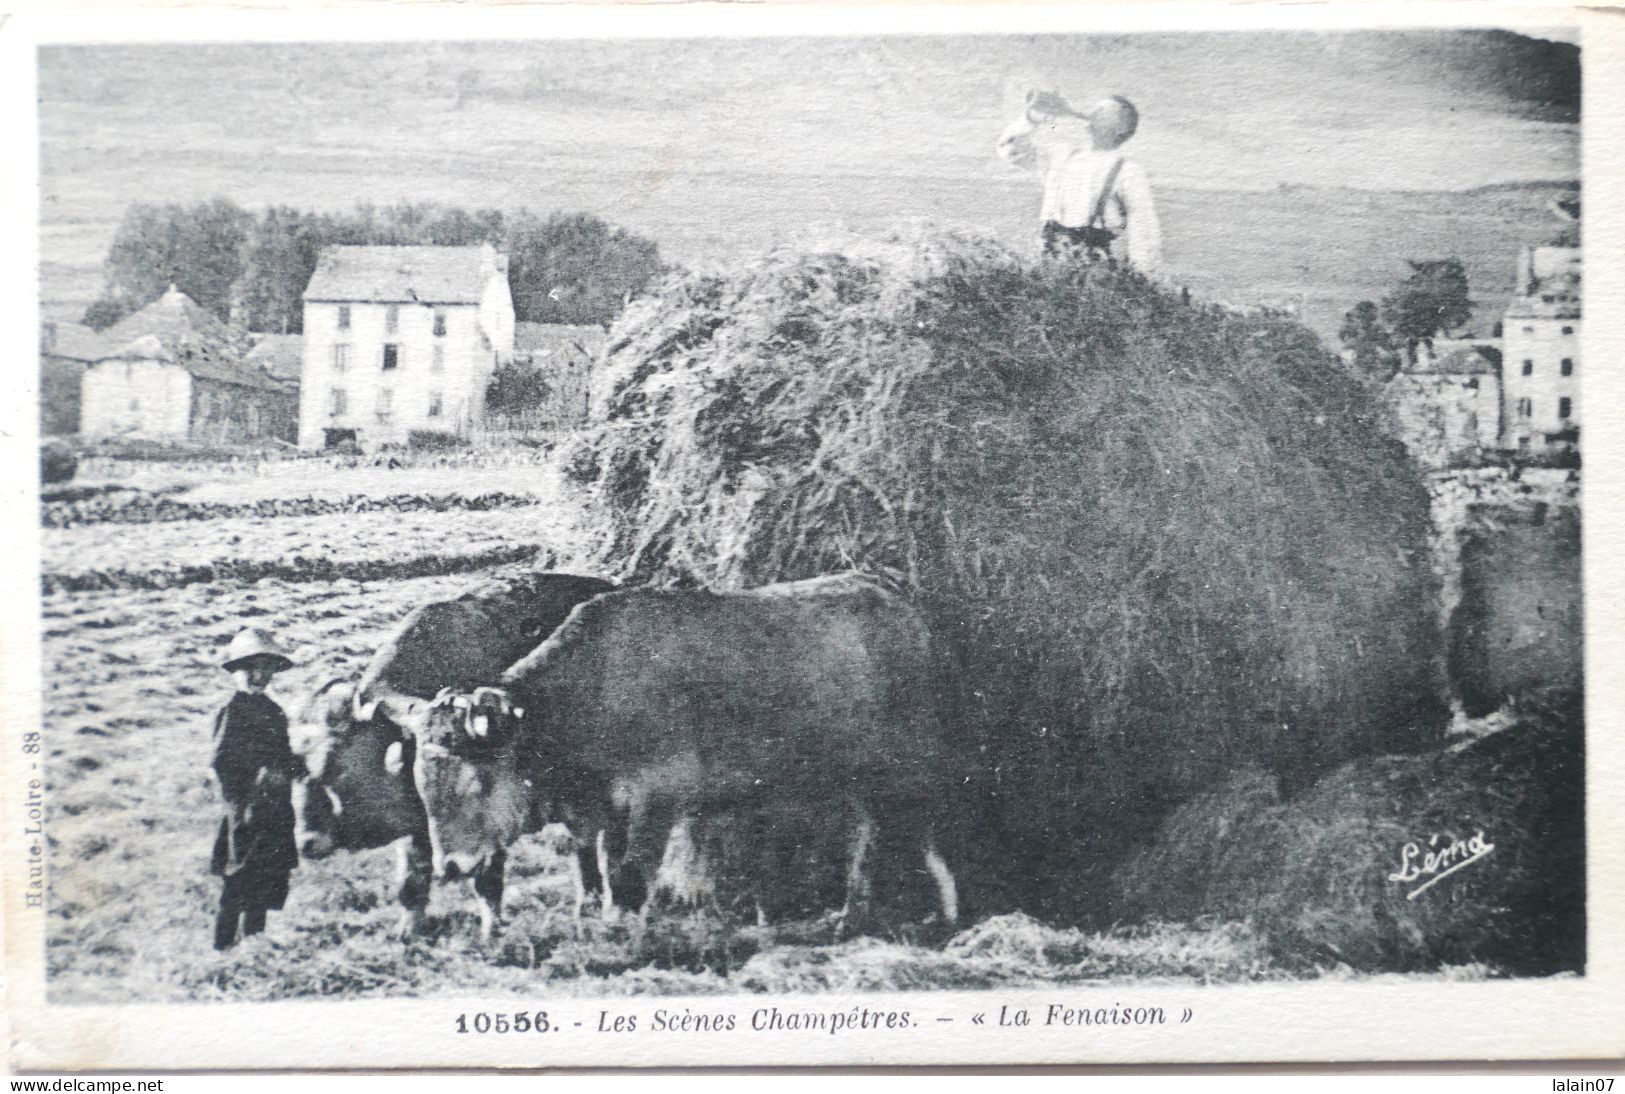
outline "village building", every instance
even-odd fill
[[[1580,418],[1579,379],[1582,266],[1579,246],[1551,245],[1524,249],[1518,258],[1517,291],[1503,318],[1503,373],[1504,427],[1500,446],[1522,452],[1545,452],[1578,446]]]
[[[583,426],[589,417],[591,369],[602,349],[605,339],[604,329],[594,325],[519,323],[516,327],[515,362],[538,372],[547,394],[532,414],[533,425],[543,430],[566,431]]]
[[[82,383],[85,371],[112,349],[100,333],[82,324],[67,322],[45,322],[41,327],[40,350],[40,391],[39,395],[40,431],[42,436],[70,436],[80,432]]]
[[[1442,467],[1474,462],[1500,447],[1503,410],[1500,376],[1503,355],[1496,339],[1436,339],[1432,344],[1421,343],[1409,365],[1394,376],[1386,389],[1403,439],[1415,458],[1426,467]]]
[[[295,384],[299,382],[302,370],[303,338],[297,334],[250,334],[252,346],[243,359],[245,364],[265,372],[279,379]]]
[[[1499,325],[1497,339],[1438,339],[1420,344],[1411,359],[1389,383],[1386,392],[1404,442],[1418,461],[1430,468],[1476,462],[1481,455],[1506,452],[1542,456],[1578,451],[1580,418],[1579,363],[1582,269],[1578,232],[1580,208],[1577,199],[1555,202],[1552,209],[1570,223],[1563,233],[1547,245],[1523,248],[1518,258],[1515,293]]]
[[[495,369],[514,357],[515,318],[507,277],[508,258],[488,244],[466,247],[406,246],[336,246],[323,249],[304,297],[299,445],[307,449],[351,443],[367,447],[412,443],[415,434],[467,437],[483,414],[486,389]]]
[[[294,440],[297,420],[297,384],[244,362],[236,340],[224,324],[173,286],[158,300],[102,332],[101,339],[109,348],[85,369],[81,385],[80,434],[87,438],[134,438],[216,444],[234,444],[267,439]]]

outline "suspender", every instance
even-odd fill
[[[1105,212],[1123,164],[1123,158],[1118,158],[1110,169],[1102,189],[1098,195],[1090,218],[1083,227],[1068,227],[1054,220],[1047,221],[1041,230],[1045,253],[1052,256],[1064,256],[1084,252],[1092,259],[1111,260],[1110,249],[1118,233],[1105,227]]]
[[[1088,227],[1104,227],[1106,208],[1124,161],[1120,156],[1114,162],[1095,203],[1091,217],[1087,222]]]

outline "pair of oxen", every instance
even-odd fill
[[[499,927],[507,849],[517,838],[558,821],[571,833],[577,916],[593,891],[608,917],[620,906],[646,911],[671,843],[682,837],[693,849],[706,827],[771,816],[789,824],[839,829],[845,888],[842,920],[856,930],[882,898],[934,906],[945,924],[959,915],[955,880],[937,847],[955,778],[942,708],[942,674],[929,630],[908,600],[864,575],[838,575],[732,593],[616,587],[598,579],[540,572],[504,580],[413,611],[358,678],[327,681],[311,696],[296,720],[295,738],[308,772],[294,787],[300,854],[310,859],[399,842],[402,931],[420,929],[433,881],[469,877],[480,900],[482,938]],[[777,880],[764,868],[752,879],[759,918]]]

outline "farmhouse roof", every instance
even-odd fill
[[[596,357],[605,340],[605,330],[595,325],[546,324],[530,322],[517,322],[515,326],[515,357],[528,358],[536,365],[547,365],[564,354],[591,359]]]
[[[1490,346],[1477,345],[1454,350],[1439,357],[1432,371],[1442,374],[1459,374],[1466,375],[1489,374],[1497,372],[1502,360],[1502,351]]]
[[[102,333],[108,346],[122,346],[148,335],[154,336],[168,347],[184,342],[213,342],[223,344],[230,340],[225,325],[212,314],[172,284],[160,298],[121,320]]]
[[[95,361],[106,355],[111,348],[102,334],[85,325],[68,322],[48,322],[41,325],[41,353],[47,356],[87,362]]]
[[[295,381],[300,377],[302,369],[303,337],[296,334],[264,334],[258,336],[254,346],[244,357],[244,364],[261,369],[278,379]]]
[[[166,343],[155,335],[147,334],[126,343],[102,357],[101,361],[154,361],[179,367],[199,379],[273,391],[287,391],[294,389],[294,382],[274,375],[260,368],[231,358],[228,347],[192,342]]]
[[[487,282],[494,273],[507,273],[507,256],[498,254],[490,244],[460,247],[416,246],[336,246],[324,248],[303,298],[308,301],[473,304],[481,302]]]
[[[177,365],[197,378],[265,390],[289,390],[292,382],[239,359],[230,333],[224,324],[173,285],[161,298],[103,332],[104,349],[96,360],[145,360]]]

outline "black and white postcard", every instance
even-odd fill
[[[1622,30],[1608,14],[1563,5],[1216,5],[484,7],[31,10],[0,25],[6,111],[7,581],[0,660],[7,1004],[15,1069],[370,1068],[1574,1059],[1625,1053],[1618,589],[1620,438]]]

